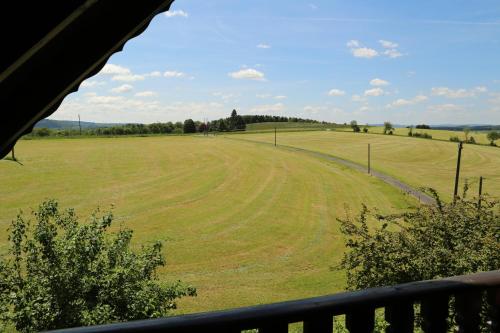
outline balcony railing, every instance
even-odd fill
[[[304,333],[313,333],[333,332],[334,316],[345,315],[345,324],[349,332],[372,332],[374,328],[375,310],[383,308],[388,327],[385,332],[413,332],[416,324],[415,305],[419,305],[419,324],[424,332],[448,332],[451,315],[454,319],[453,324],[459,332],[478,332],[481,324],[491,332],[500,332],[500,270],[435,280],[422,281],[392,286],[374,288],[319,297],[220,311],[176,316],[165,318],[135,321],[97,326],[66,329],[65,332],[79,333],[114,332],[156,332],[189,333],[238,332],[257,328],[259,333],[275,333],[288,332],[289,323],[302,322]],[[449,308],[452,303],[453,311]]]

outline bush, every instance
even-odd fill
[[[473,136],[470,136],[466,142],[466,143],[471,144],[476,144],[476,142]]]
[[[364,133],[368,133],[368,131],[369,131],[367,127],[364,127],[363,130]]]
[[[97,212],[92,215],[89,223],[80,225],[75,212],[71,209],[61,213],[55,200],[49,200],[41,204],[36,212],[32,214],[34,221],[26,218],[21,212],[11,224],[9,237],[10,245],[9,255],[0,260],[0,323],[13,324],[18,331],[25,332],[105,323],[165,316],[176,307],[175,299],[186,295],[195,296],[195,289],[182,285],[180,281],[172,285],[166,285],[159,282],[155,273],[157,268],[165,265],[161,243],[157,242],[136,252],[130,249],[132,234],[131,230],[121,228],[115,233],[108,232],[113,220],[111,212],[98,217]]]
[[[499,201],[493,200],[483,197],[479,207],[477,198],[470,200],[465,199],[466,189],[462,198],[457,198],[456,203],[443,203],[435,191],[431,190],[436,200],[436,205],[420,205],[416,210],[400,214],[385,216],[373,213],[364,206],[358,217],[352,218],[348,213],[345,219],[340,219],[342,233],[346,236],[346,245],[349,251],[344,254],[341,266],[347,271],[348,289],[358,289],[452,276],[499,269],[500,265],[500,216]],[[367,227],[370,220],[376,223],[374,228]]]
[[[417,133],[413,133],[413,137],[417,137],[421,138],[432,139],[432,135],[425,133],[421,133],[415,132]]]
[[[451,136],[449,139],[450,141],[455,142],[460,142],[460,140],[458,136]]]

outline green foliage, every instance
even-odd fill
[[[21,212],[11,224],[9,237],[10,245],[9,255],[0,260],[0,322],[11,323],[21,332],[30,332],[49,329],[88,325],[165,316],[176,307],[175,299],[186,295],[195,296],[195,289],[182,285],[180,281],[172,285],[159,284],[155,273],[157,268],[165,265],[161,243],[157,242],[136,252],[129,249],[133,231],[126,229],[121,229],[115,233],[108,232],[113,220],[111,212],[98,217],[98,212],[92,214],[89,224],[80,225],[75,212],[71,209],[60,213],[57,201],[51,200],[42,203],[33,215],[34,221],[27,219]]]
[[[394,129],[393,124],[387,121],[385,122],[384,123],[384,128],[383,133],[386,134],[389,132],[392,132]]]
[[[453,142],[460,142],[460,140],[458,136],[451,136],[449,140]]]
[[[363,129],[364,134],[365,133],[368,133],[369,129],[368,131],[368,127],[365,126]]]
[[[358,217],[352,218],[348,213],[345,219],[339,219],[342,233],[347,237],[346,244],[348,250],[344,255],[341,265],[347,272],[348,289],[360,289],[451,276],[500,269],[500,215],[499,202],[485,197],[481,197],[481,205],[478,205],[478,199],[469,200],[465,198],[466,188],[463,197],[457,199],[456,203],[443,203],[435,191],[431,190],[436,200],[436,205],[421,205],[414,211],[388,216],[384,216],[370,212],[365,205]],[[378,221],[379,225],[369,229],[369,220]]]
[[[356,120],[352,120],[350,123],[350,125],[354,132],[360,132],[360,128],[359,125],[358,125]]]
[[[432,139],[432,135],[431,135],[427,133],[423,133],[415,132],[414,134],[413,132],[413,137],[423,138],[428,139]]]
[[[191,119],[186,119],[183,126],[183,132],[186,133],[196,133],[196,126],[193,120]]]
[[[470,136],[466,141],[466,143],[471,144],[476,144],[476,141],[474,137],[472,136]]]
[[[500,132],[494,131],[492,131],[487,134],[487,138],[490,142],[490,145],[494,146],[496,145],[495,142],[496,140],[500,139]]]

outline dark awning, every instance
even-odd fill
[[[56,1],[12,1],[0,5],[0,23],[2,39],[2,49],[0,57],[0,106],[3,110],[0,114],[0,158],[5,156],[22,135],[30,132],[36,122],[52,114],[58,107],[66,95],[77,90],[82,81],[98,72],[113,53],[121,50],[127,41],[144,31],[154,16],[160,12],[168,10],[174,0],[58,0]]]

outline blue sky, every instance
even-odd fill
[[[78,92],[68,96],[60,108],[51,118],[75,120],[80,113],[82,120],[102,122],[130,122],[181,121],[187,118],[200,120],[226,117],[234,107],[242,114],[267,114],[293,116],[344,123],[354,119],[361,123],[380,123],[387,120],[400,124],[427,124],[500,123],[500,4],[499,0],[395,1],[306,1],[222,0],[216,1],[176,0],[168,13],[159,14],[143,34],[127,43],[123,51],[112,56],[103,71],[82,84]]]

